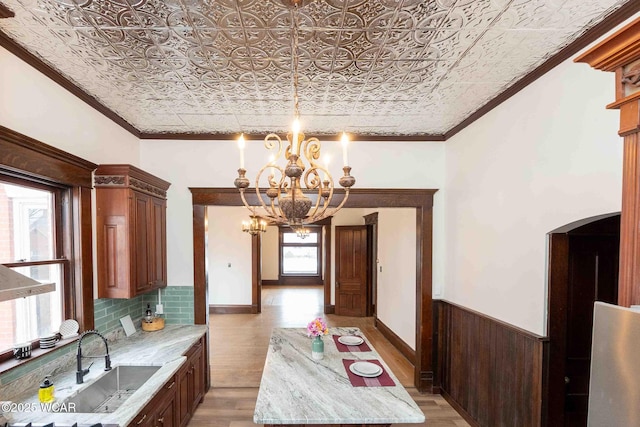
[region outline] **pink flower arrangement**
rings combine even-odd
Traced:
[[[327,335],[329,331],[325,321],[319,317],[311,321],[307,326],[307,335],[310,337],[314,337],[318,336]]]

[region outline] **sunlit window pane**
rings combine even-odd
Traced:
[[[40,337],[58,331],[62,318],[61,266],[57,264],[44,265],[15,268],[14,270],[36,280],[55,283],[56,289],[55,291],[29,297],[0,302],[0,353],[9,350],[16,343],[36,340]]]
[[[54,255],[53,232],[52,217],[53,219],[52,192],[3,183],[0,183],[0,263],[15,262],[19,260],[34,261],[52,259]]]
[[[311,233],[303,238],[299,237],[296,233],[292,232],[291,233],[287,232],[288,233],[283,233],[283,243],[288,244],[288,243],[309,244],[318,244],[318,233]]]
[[[318,275],[318,247],[282,247],[282,264],[283,274],[288,275]]]

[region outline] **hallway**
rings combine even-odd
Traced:
[[[468,425],[441,396],[421,394],[413,387],[413,367],[373,326],[373,318],[354,318],[322,314],[322,287],[310,286],[265,287],[262,292],[262,314],[223,314],[210,316],[210,356],[212,388],[190,422],[190,427],[219,426],[255,426],[252,421],[254,407],[272,328],[277,327],[305,327],[308,322],[318,316],[325,317],[329,326],[354,326],[359,327],[426,415],[427,420],[424,426],[433,427],[460,427]]]

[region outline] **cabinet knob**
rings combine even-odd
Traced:
[[[158,421],[157,419],[158,423],[163,423],[164,421],[164,417],[159,418]]]

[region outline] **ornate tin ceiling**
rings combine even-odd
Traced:
[[[625,0],[309,0],[300,9],[300,111],[304,131],[316,134],[334,134],[343,130],[361,134],[393,136],[443,134],[623,4]],[[278,0],[2,0],[17,16],[0,20],[0,30],[55,69],[143,133],[253,133],[280,132],[288,128],[293,116],[291,57],[291,10]]]

